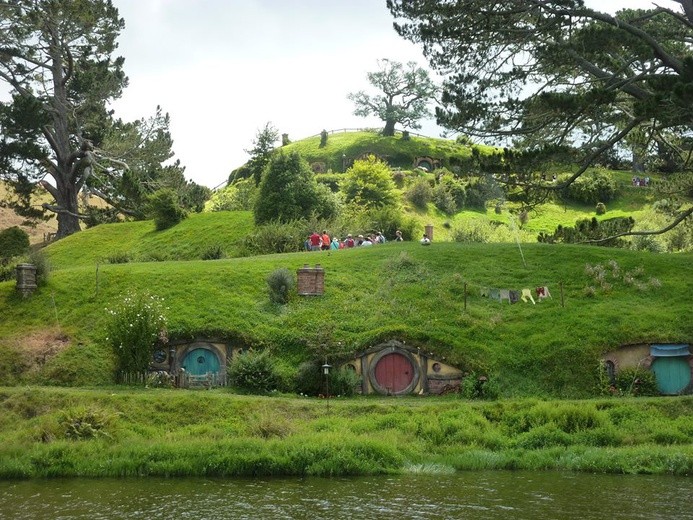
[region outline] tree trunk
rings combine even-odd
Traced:
[[[57,238],[63,238],[81,230],[78,205],[78,188],[70,184],[58,187],[56,201],[56,205],[60,208],[56,210],[56,216],[58,224]]]
[[[632,151],[632,169],[634,173],[640,174],[644,173],[645,169],[643,161],[644,157],[640,154],[638,150],[634,149]]]
[[[381,135],[385,136],[390,137],[395,135],[395,125],[396,121],[394,120],[386,120],[386,123]]]

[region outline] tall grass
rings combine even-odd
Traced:
[[[324,400],[286,397],[265,398],[234,395],[224,391],[33,389],[0,389],[0,479],[69,476],[113,477],[136,476],[256,476],[289,475],[341,476],[408,472],[437,474],[455,470],[496,469],[546,469],[622,473],[690,474],[693,469],[693,398],[606,399],[591,401],[557,401],[517,400],[492,403],[471,403],[457,399],[333,399],[328,412]]]

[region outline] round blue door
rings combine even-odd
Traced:
[[[656,359],[652,365],[652,371],[655,373],[658,390],[663,394],[668,395],[674,395],[678,394],[688,387],[691,381],[691,368],[686,358],[678,356],[676,357],[661,357]]]
[[[187,353],[182,364],[183,368],[191,375],[203,375],[209,373],[219,373],[220,364],[218,356],[211,350],[204,348],[196,348]]]

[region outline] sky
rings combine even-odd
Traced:
[[[291,140],[299,140],[327,130],[382,127],[383,123],[376,117],[362,118],[353,115],[354,105],[346,95],[361,90],[374,93],[367,80],[367,73],[377,70],[378,60],[384,58],[405,63],[412,61],[423,67],[427,65],[420,48],[398,36],[392,27],[393,19],[383,0],[112,0],[125,22],[116,54],[124,57],[129,84],[121,98],[112,104],[116,116],[128,121],[153,116],[158,105],[170,115],[175,156],[186,169],[186,178],[211,188],[223,185],[232,170],[244,164],[257,134],[268,122]],[[651,7],[651,0],[586,0],[587,5],[611,12],[624,7]],[[421,134],[440,137],[444,130],[430,121],[422,121]],[[660,4],[672,4],[670,0],[660,0]]]

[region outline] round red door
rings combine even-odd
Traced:
[[[375,378],[379,386],[388,392],[395,394],[403,391],[410,385],[414,377],[414,368],[408,358],[401,354],[397,353],[391,353],[383,356],[377,363],[375,369]]]

